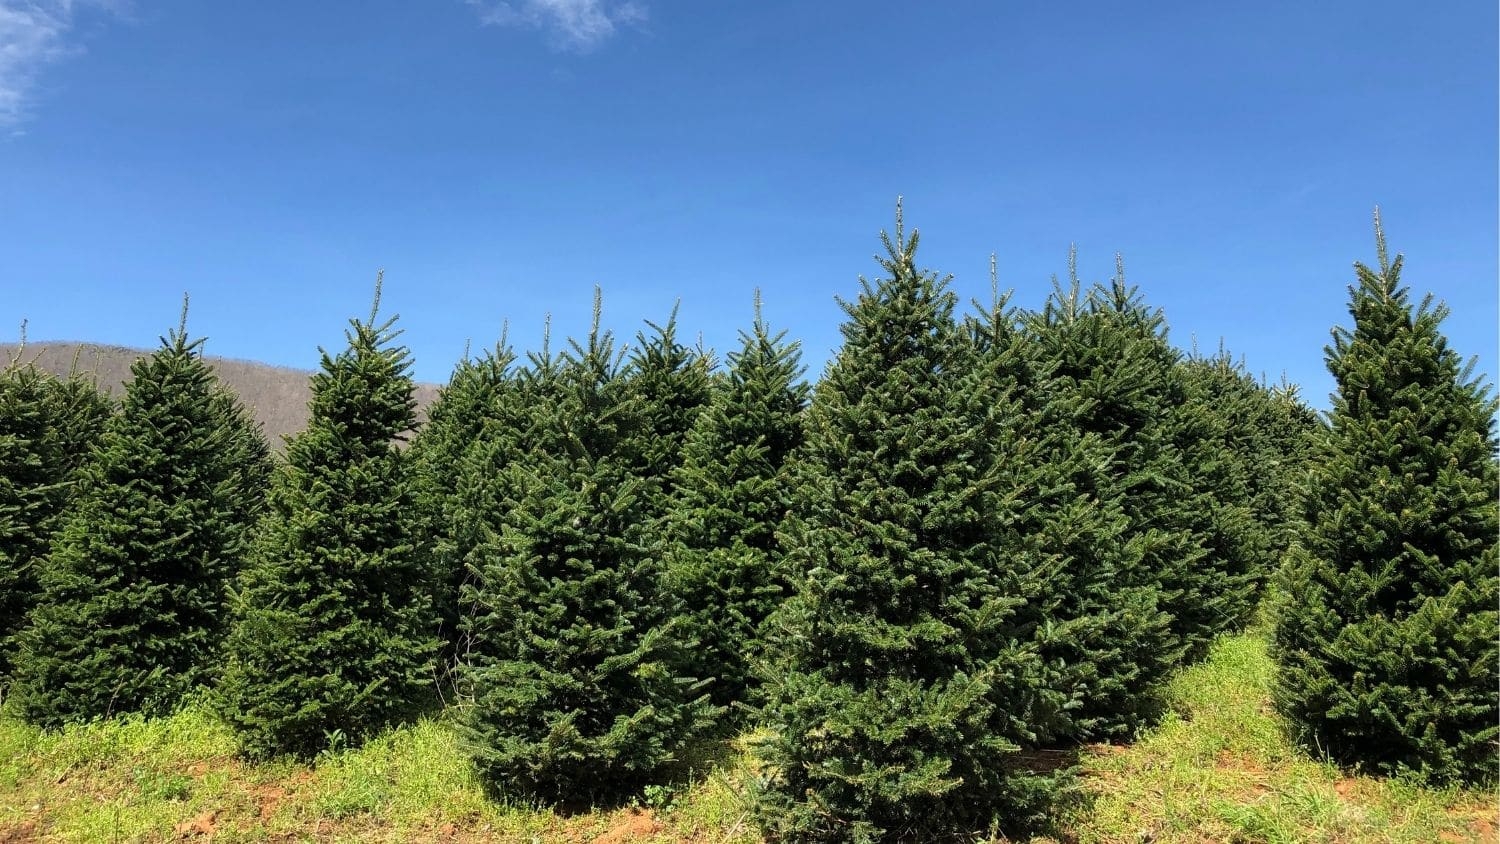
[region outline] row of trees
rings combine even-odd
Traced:
[[[194,687],[207,686],[248,754],[312,756],[341,737],[356,741],[447,696],[481,776],[499,793],[562,803],[616,799],[652,781],[697,737],[763,724],[758,818],[775,840],[886,840],[1024,825],[1043,816],[1060,777],[1046,757],[1092,739],[1127,736],[1154,716],[1167,674],[1249,620],[1269,579],[1282,578],[1276,644],[1285,667],[1277,697],[1304,742],[1349,763],[1415,768],[1440,781],[1493,777],[1496,596],[1494,402],[1441,341],[1439,309],[1411,307],[1386,254],[1353,292],[1354,332],[1336,335],[1329,362],[1341,386],[1328,429],[1286,388],[1266,388],[1226,354],[1185,356],[1170,345],[1164,320],[1123,278],[1085,288],[1073,272],[1035,313],[1011,308],[1002,295],[962,316],[946,279],[921,269],[899,216],[880,269],[845,306],[844,343],[812,391],[802,382],[798,348],[757,316],[724,366],[678,340],[675,317],[642,333],[628,351],[596,322],[585,339],[518,358],[505,343],[460,364],[417,435],[409,355],[376,307],[313,378],[312,420],[277,463],[181,326],[135,372],[117,412],[76,380],[54,381],[17,362],[0,379],[0,447],[7,455],[0,505],[9,608],[10,698],[23,717],[46,726],[124,711],[165,712]]]

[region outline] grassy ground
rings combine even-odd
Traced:
[[[1290,744],[1268,700],[1272,667],[1264,636],[1251,634],[1221,639],[1206,662],[1187,669],[1171,684],[1172,711],[1160,725],[1131,746],[1093,748],[1085,761],[1084,785],[1095,796],[1092,807],[1066,825],[1079,842],[1379,842],[1481,842],[1498,843],[1496,794],[1454,790],[1436,791],[1400,781],[1348,776],[1333,766],[1307,759]]]
[[[0,844],[28,841],[328,841],[701,842],[758,842],[746,810],[743,785],[749,764],[742,745],[704,749],[705,758],[720,760],[686,776],[680,786],[650,789],[637,806],[563,817],[543,809],[499,804],[486,798],[466,765],[453,733],[441,721],[425,721],[393,732],[363,748],[329,753],[315,765],[248,765],[236,760],[233,735],[198,706],[166,720],[123,720],[45,734],[0,716]],[[1263,636],[1251,634],[1222,640],[1208,661],[1185,671],[1172,685],[1173,711],[1160,726],[1131,746],[1099,746],[1084,754],[1082,786],[1093,800],[1062,820],[1062,839],[1079,842],[1494,842],[1500,839],[1494,794],[1429,790],[1407,783],[1349,776],[1294,752],[1268,706],[1269,661]]]

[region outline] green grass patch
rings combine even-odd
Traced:
[[[1084,786],[1094,798],[1089,809],[1068,820],[1067,827],[1080,842],[1287,842],[1490,842],[1497,841],[1495,796],[1458,790],[1436,791],[1398,781],[1353,776],[1307,757],[1291,744],[1283,723],[1272,709],[1270,691],[1275,673],[1266,632],[1254,631],[1220,640],[1206,661],[1181,671],[1169,688],[1170,712],[1158,726],[1129,746],[1095,748],[1085,759]]]
[[[121,718],[46,734],[0,713],[0,841],[134,842],[187,841],[245,842],[288,841],[718,842],[745,844],[759,841],[749,810],[750,737],[695,746],[667,784],[646,789],[634,805],[562,816],[550,810],[492,800],[480,785],[451,726],[440,717],[394,729],[365,745],[327,753],[312,765],[289,763],[250,764],[238,760],[235,736],[199,701],[168,719]],[[1302,755],[1291,745],[1268,700],[1273,670],[1263,632],[1220,640],[1207,661],[1181,672],[1169,689],[1170,710],[1161,724],[1131,745],[1094,747],[1084,755],[1081,788],[1093,798],[1062,821],[1061,838],[1083,844],[1158,842],[1496,842],[1495,796],[1458,790],[1436,791],[1410,782],[1352,776]]]

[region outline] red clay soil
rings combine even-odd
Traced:
[[[198,835],[213,836],[217,830],[217,819],[218,813],[215,809],[202,813],[191,820],[177,824],[174,828],[174,833],[180,838],[190,838]]]
[[[629,813],[614,825],[610,830],[594,839],[590,844],[621,844],[625,842],[640,841],[650,837],[661,831],[663,827],[654,817],[650,811],[632,809]]]

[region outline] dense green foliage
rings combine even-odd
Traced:
[[[19,633],[40,593],[39,573],[76,487],[76,474],[101,434],[112,407],[93,382],[77,376],[59,380],[22,361],[19,355],[0,374],[0,688],[8,682],[15,645],[14,636]]]
[[[1029,316],[1008,310],[998,295],[991,308],[967,322],[978,378],[973,404],[978,411],[995,415],[999,432],[994,484],[1005,505],[993,517],[1004,520],[1011,547],[1030,554],[1041,579],[1025,611],[1045,672],[1039,683],[1061,697],[1061,705],[1036,713],[1035,729],[1048,741],[1061,742],[1129,733],[1157,710],[1159,678],[1169,668],[1168,617],[1159,606],[1159,591],[1145,570],[1146,538],[1131,533],[1122,490],[1111,471],[1116,445],[1077,423],[1092,404],[1060,371],[1060,360],[1026,333]],[[1053,310],[1052,340],[1067,342],[1072,315]]]
[[[972,359],[953,319],[954,298],[940,278],[915,268],[916,235],[906,239],[898,219],[896,238],[886,240],[885,279],[863,283],[859,299],[845,304],[844,344],[814,393],[784,545],[796,592],[772,619],[775,655],[768,664],[763,715],[770,731],[760,751],[769,768],[757,792],[757,819],[773,841],[920,840],[1023,824],[1049,788],[1046,780],[1018,768],[1016,751],[1032,739],[1029,725],[1038,706],[1040,664],[1023,627],[1025,597],[1035,591],[1029,555],[1005,548],[1001,494],[990,481],[997,430],[991,416],[972,412]]]
[[[1248,573],[1253,589],[1234,627],[1242,625],[1260,597],[1265,583],[1278,567],[1295,526],[1296,487],[1307,470],[1308,449],[1319,426],[1316,415],[1299,400],[1293,387],[1269,388],[1254,378],[1223,349],[1213,356],[1190,356],[1181,364],[1192,410],[1205,416],[1205,430],[1183,447],[1193,461],[1195,486],[1208,493],[1219,520],[1211,553],[1220,559],[1233,560],[1233,568]]]
[[[713,362],[709,355],[682,345],[677,338],[676,309],[664,325],[647,322],[651,331],[638,334],[636,347],[629,358],[624,375],[635,411],[639,416],[620,445],[621,455],[634,464],[634,474],[640,479],[641,517],[652,520],[663,518],[670,508],[675,484],[675,474],[682,461],[684,441],[710,399],[710,371]],[[658,530],[649,539],[658,545],[661,538]]]
[[[1035,313],[1012,308],[1000,293],[960,320],[948,280],[918,267],[898,209],[895,238],[884,236],[883,276],[844,303],[843,344],[813,389],[801,381],[800,347],[756,317],[721,369],[712,352],[680,343],[676,313],[620,347],[595,317],[587,341],[517,359],[505,342],[457,366],[419,434],[410,355],[376,307],[312,378],[311,421],[273,471],[265,441],[180,328],[137,364],[118,413],[89,381],[49,377],[18,358],[0,373],[0,681],[15,712],[44,727],[124,712],[162,713],[206,683],[246,755],[314,757],[452,697],[464,750],[487,789],[503,798],[572,806],[642,798],[705,732],[759,728],[753,815],[772,841],[895,841],[970,838],[1038,826],[1069,779],[1065,760],[1085,741],[1132,739],[1159,714],[1168,677],[1249,622],[1273,581],[1278,704],[1301,744],[1342,764],[1448,783],[1493,783],[1500,737],[1500,570],[1496,398],[1442,337],[1443,307],[1411,302],[1377,227],[1378,269],[1357,265],[1349,329],[1337,328],[1326,358],[1339,390],[1326,423],[1287,385],[1268,387],[1226,352],[1185,355],[1169,343],[1166,320],[1122,276],[1085,288],[1073,271]]]
[[[312,376],[311,420],[308,429],[288,442],[286,459],[273,476],[268,508],[252,558],[240,581],[220,700],[226,717],[240,734],[242,747],[248,754],[311,756],[341,739],[357,742],[423,703],[432,689],[437,626],[430,599],[431,573],[416,527],[415,491],[408,458],[397,443],[416,423],[409,353],[395,344],[394,319],[378,324],[373,309],[369,321],[351,321],[347,347],[334,357],[323,351],[320,371]]]
[[[787,465],[803,439],[801,415],[810,389],[802,381],[798,344],[785,340],[784,332],[773,334],[761,316],[759,304],[751,332],[741,334],[741,349],[728,355],[729,372],[687,436],[666,531],[670,560],[668,593],[680,603],[687,638],[692,642],[691,675],[713,679],[710,698],[737,724],[746,710],[729,708],[750,699],[751,667],[764,649],[761,626],[785,595],[784,577],[778,572],[781,550],[776,533],[790,505]]]
[[[1062,604],[1052,610],[1064,619],[1079,619],[1085,628],[1099,623],[1119,633],[1100,643],[1084,628],[1076,650],[1062,638],[1049,665],[1061,659],[1066,670],[1082,672],[1085,692],[1064,735],[1126,735],[1153,715],[1162,682],[1183,659],[1187,645],[1174,626],[1176,608],[1190,599],[1183,583],[1204,555],[1198,539],[1178,521],[1175,496],[1186,486],[1184,465],[1170,443],[1162,421],[1181,399],[1173,375],[1174,358],[1158,333],[1159,318],[1136,307],[1122,284],[1083,291],[1075,276],[1069,286],[1058,285],[1041,311],[1025,318],[1026,333],[1041,372],[1041,409],[1047,435],[1057,443],[1050,449],[1080,501],[1060,510],[1074,526],[1042,516],[1057,548],[1068,557],[1063,576],[1078,581],[1057,593]]]
[[[431,556],[431,593],[441,646],[439,657],[440,670],[447,676],[459,647],[460,591],[468,577],[467,558],[477,543],[484,520],[483,511],[501,505],[491,501],[478,512],[466,507],[466,498],[475,492],[475,478],[464,473],[466,455],[475,443],[497,435],[488,431],[502,415],[502,406],[515,397],[515,383],[510,368],[516,356],[503,340],[477,358],[466,357],[456,367],[448,383],[428,410],[428,420],[414,439],[410,451],[423,534],[428,540]]]
[[[126,712],[160,713],[174,708],[185,693],[215,677],[224,624],[227,584],[242,563],[269,469],[269,449],[243,409],[218,383],[201,355],[202,341],[189,341],[182,328],[163,339],[162,348],[136,362],[120,408],[80,471],[80,489],[40,577],[42,592],[21,640],[16,669],[16,695],[21,713],[30,721],[46,726]]]
[[[1490,388],[1473,376],[1439,330],[1447,311],[1426,299],[1415,308],[1400,281],[1401,257],[1389,262],[1377,219],[1378,268],[1357,264],[1357,284],[1350,287],[1352,328],[1336,328],[1326,361],[1337,382],[1330,429],[1318,445],[1317,464],[1302,501],[1305,528],[1289,557],[1275,647],[1282,666],[1276,698],[1303,745],[1338,762],[1384,773],[1409,769],[1436,782],[1493,782],[1497,776],[1496,743],[1500,736],[1500,655],[1496,637],[1500,579],[1497,563],[1496,403]]]
[[[527,366],[507,370],[507,378],[496,386],[486,407],[478,430],[456,456],[456,463],[447,470],[453,486],[448,501],[452,507],[452,518],[436,536],[439,567],[452,565],[458,578],[457,631],[452,668],[454,680],[461,682],[465,664],[482,652],[489,638],[485,621],[474,621],[487,614],[475,605],[480,598],[479,580],[491,553],[492,542],[500,536],[515,502],[512,476],[523,467],[526,454],[553,442],[548,408],[554,407],[560,396],[559,358],[550,352],[550,343],[545,341],[542,352],[529,354]]]
[[[652,781],[703,719],[705,703],[695,684],[675,673],[683,658],[661,593],[663,562],[648,543],[647,495],[653,484],[640,476],[634,445],[645,434],[649,408],[622,369],[611,335],[599,332],[597,302],[595,324],[587,342],[554,360],[544,352],[523,376],[532,419],[514,442],[526,446],[508,462],[503,489],[507,505],[474,554],[478,579],[468,598],[464,734],[481,776],[493,790],[551,803],[584,804],[637,792]]]

